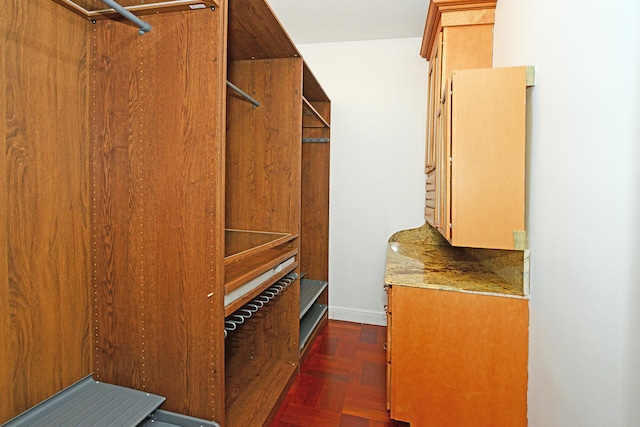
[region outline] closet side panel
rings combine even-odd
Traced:
[[[0,342],[9,343],[11,338],[9,307],[8,258],[8,217],[7,176],[7,155],[6,150],[7,132],[6,83],[7,75],[6,56],[8,45],[8,34],[11,14],[16,12],[3,6],[0,10],[0,27],[2,31],[2,37],[0,41],[0,71],[2,75],[2,84],[0,84],[0,108],[0,131],[2,147],[0,151]],[[12,353],[9,345],[0,346],[0,360],[7,361],[0,364],[0,386],[5,390],[9,390],[12,383],[12,369],[13,361],[11,357]],[[5,398],[0,401],[0,424],[13,416],[14,398],[13,393],[5,393]]]
[[[1,101],[2,123],[2,150],[0,154],[0,326],[0,387],[3,391],[0,400],[0,424],[90,373],[89,214],[89,164],[86,55],[88,22],[49,0],[3,0],[0,12],[2,34],[0,62],[2,77]]]
[[[115,21],[98,21],[93,36],[95,52],[92,59],[93,159],[93,172],[95,227],[94,248],[96,255],[94,278],[96,336],[94,366],[97,379],[166,396],[165,409],[205,419],[220,419],[223,412],[223,323],[222,296],[224,244],[223,127],[224,108],[219,105],[224,88],[223,8],[145,16],[154,29],[141,37],[131,26]]]

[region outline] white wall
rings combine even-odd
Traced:
[[[387,240],[394,232],[423,225],[425,127],[427,62],[419,56],[421,39],[417,38],[391,40],[310,44],[297,46],[332,101],[331,142],[329,305],[330,318],[383,325],[386,321],[383,309],[386,299],[383,288]]]
[[[536,65],[537,81],[530,95],[531,129],[529,133],[529,202],[528,223],[531,264],[529,406],[529,425],[535,427],[640,426],[640,271],[639,265],[640,209],[640,83],[640,3],[636,0],[611,0],[606,3],[580,0],[500,0],[497,7],[494,37],[494,66]]]

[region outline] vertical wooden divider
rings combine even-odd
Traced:
[[[9,225],[6,220],[0,219],[0,342],[11,343],[9,290],[8,245],[8,233]],[[6,146],[7,124],[6,120],[7,114],[7,85],[3,83],[0,87],[0,111],[0,132],[3,149],[0,150],[0,218],[7,218],[9,213],[7,179],[7,159]],[[8,48],[7,40],[11,21],[6,7],[0,10],[0,27],[2,31],[2,38],[0,42],[0,70],[3,80],[7,78],[6,56]],[[6,362],[0,364],[0,386],[5,390],[11,389],[10,385],[12,381],[12,368],[14,364],[12,351],[9,345],[2,345],[0,349],[0,359]],[[12,417],[15,405],[13,393],[5,393],[5,398],[0,400],[0,423]]]
[[[4,0],[0,9],[2,35],[0,59],[1,86],[2,140],[0,158],[0,312],[0,386],[3,391],[0,400],[0,424],[90,373],[90,301],[89,288],[88,133],[86,55],[88,22],[49,1]]]
[[[166,396],[165,409],[205,419],[222,419],[224,415],[223,315],[224,199],[220,170],[224,169],[224,107],[220,102],[224,87],[224,8],[189,12],[177,12],[146,16],[154,30],[141,37],[128,26],[116,21],[99,21],[95,27],[92,65],[93,201],[94,225],[93,248],[96,258],[93,272],[96,319],[96,350],[94,366],[97,379]]]

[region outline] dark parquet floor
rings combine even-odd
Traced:
[[[271,427],[408,427],[408,424],[391,420],[386,409],[386,354],[384,348],[386,337],[386,327],[330,320],[320,332],[305,358],[302,364],[300,372],[273,420]]]

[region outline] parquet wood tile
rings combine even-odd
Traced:
[[[408,427],[408,424],[391,420],[386,409],[386,354],[384,348],[386,333],[385,327],[330,320],[319,334],[301,366],[300,372],[269,427]]]

